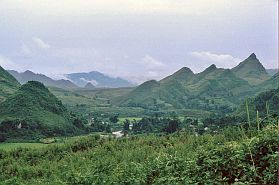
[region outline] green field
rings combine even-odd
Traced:
[[[0,143],[0,150],[10,151],[13,150],[20,148],[31,148],[29,149],[33,148],[32,149],[36,148],[40,148],[48,146],[48,144],[38,143]]]

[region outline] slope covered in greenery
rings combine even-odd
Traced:
[[[37,134],[46,135],[60,135],[73,134],[79,130],[72,124],[70,120],[70,116],[66,108],[63,106],[61,101],[57,99],[54,95],[50,93],[48,89],[40,82],[30,81],[20,87],[18,91],[8,98],[2,103],[0,105],[0,121],[2,121],[1,126],[1,132],[5,133],[9,133],[15,137],[25,136],[28,135],[33,136]]]
[[[235,76],[229,69],[218,69],[214,64],[204,71],[195,75],[190,70],[182,69],[170,76],[158,82],[154,81],[146,82],[139,86],[127,95],[122,97],[119,102],[123,106],[131,106],[152,107],[156,106],[163,109],[174,108],[182,109],[181,108],[201,109],[214,110],[227,108],[231,109],[235,108],[240,101],[243,94],[248,94],[251,88],[248,82]]]
[[[261,83],[269,78],[269,76],[265,69],[258,59],[254,53],[251,54],[251,55],[237,66],[232,69],[233,72],[238,76],[246,80],[252,85],[256,85],[260,83]]]
[[[265,81],[254,87],[255,91],[262,92],[263,92],[269,89],[275,89],[279,87],[279,73],[277,73],[272,76],[272,77]]]
[[[142,84],[129,93],[117,98],[112,102],[117,104],[115,105],[134,107],[139,107],[159,110],[190,109],[206,110],[226,113],[231,112],[237,108],[240,103],[244,100],[246,96],[253,96],[261,92],[278,87],[278,74],[270,77],[263,66],[259,61],[254,53],[233,69],[226,69],[218,68],[213,64],[203,71],[195,75],[189,68],[184,67],[173,74],[159,81],[152,80]]]
[[[0,66],[0,102],[4,101],[8,96],[12,94],[18,89],[20,85],[18,81],[11,75],[5,70]]]
[[[271,76],[276,75],[274,74],[278,73],[278,69],[266,69],[266,72]]]
[[[4,184],[122,184],[234,184],[262,184],[275,185],[277,181],[278,154],[277,153],[279,140],[277,127],[272,124],[256,132],[252,132],[238,128],[233,128],[225,129],[217,134],[205,134],[198,137],[190,133],[185,132],[181,132],[171,135],[154,136],[154,135],[115,139],[111,138],[103,138],[97,135],[85,137],[75,141],[70,141],[65,144],[59,144],[39,149],[19,149],[7,152],[0,150],[0,181]]]
[[[270,116],[274,115],[278,116],[279,114],[279,88],[275,89],[274,89],[267,91],[261,93],[255,97],[247,99],[247,105],[246,102],[243,102],[238,109],[234,114],[239,116],[243,118],[247,118],[247,107],[248,105],[248,109],[251,119],[255,119],[256,117],[256,113],[258,110],[259,114],[259,115],[263,115],[265,116],[270,115]]]

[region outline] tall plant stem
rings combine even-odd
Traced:
[[[256,116],[257,126],[259,132],[260,130],[260,126],[259,117],[259,113],[257,109],[257,111],[256,114],[257,112]]]
[[[248,104],[248,100],[246,97],[246,107],[247,119],[249,127],[250,128],[251,126],[250,123],[251,125],[250,121],[250,117]]]

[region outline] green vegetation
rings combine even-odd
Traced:
[[[100,100],[100,101],[97,100],[92,97],[84,95],[71,91],[63,89],[52,87],[50,87],[49,90],[52,93],[60,100],[61,100],[66,107],[73,110],[79,107],[89,107],[100,106],[103,104],[105,104],[105,102]]]
[[[20,85],[15,78],[6,71],[0,66],[0,103],[4,101],[8,96],[12,94],[18,89]]]
[[[184,68],[160,81],[150,80],[135,88],[95,89],[90,83],[87,88],[67,90],[53,87],[47,89],[41,82],[31,81],[21,86],[18,82],[1,67],[0,72],[0,184],[183,184],[276,184],[278,169],[278,131],[279,101],[278,73],[267,79],[265,70],[253,53],[252,55],[231,70],[227,69],[219,69],[212,65],[202,72],[195,75],[189,68]]]
[[[89,89],[81,88],[69,90],[51,87],[50,91],[61,100],[68,110],[81,113],[85,115],[92,113],[105,114],[109,116],[116,113],[121,117],[142,117],[156,114],[167,115],[174,111],[183,116],[208,117],[211,113],[226,114],[230,113],[237,109],[239,104],[247,97],[255,96],[259,93],[272,89],[278,88],[278,73],[271,77],[267,75],[262,65],[253,53],[248,58],[232,69],[219,69],[213,64],[201,73],[195,74],[188,68],[184,67],[175,73],[159,81],[152,80],[144,83],[136,88],[96,88]]]
[[[209,134],[205,134],[198,137],[186,132],[181,132],[171,135],[153,136],[155,135],[143,136],[133,136],[129,138],[114,139],[110,138],[101,138],[98,135],[85,137],[82,139],[63,144],[34,149],[18,149],[10,151],[0,151],[1,156],[0,175],[0,181],[4,184],[229,184],[233,183],[240,184],[276,184],[277,177],[278,143],[279,141],[277,127],[272,124],[262,129],[260,132],[254,132],[237,128],[233,129],[225,129],[218,134],[213,135]]]
[[[129,120],[127,121],[131,121],[130,122],[134,120],[138,121],[142,119],[143,118],[135,117],[127,117],[123,118],[119,118],[119,123],[124,123],[124,121]]]
[[[18,138],[25,139],[38,139],[42,137],[47,137],[80,134],[87,133],[93,131],[100,131],[109,130],[108,126],[103,124],[99,121],[89,125],[87,119],[74,113],[69,113],[60,100],[59,100],[42,84],[40,82],[30,81],[20,87],[18,91],[14,94],[6,99],[3,103],[0,104],[0,134],[2,138],[2,141],[6,139]]]
[[[35,148],[40,148],[45,147],[48,145],[41,143],[1,143],[0,146],[0,150],[8,151],[12,151],[19,148],[30,148],[34,149]]]
[[[275,115],[279,115],[279,88],[276,89],[274,89],[264,92],[260,93],[259,95],[254,98],[248,98],[247,101],[247,106],[245,101],[245,104],[241,104],[234,114],[235,115],[242,118],[247,117],[247,107],[249,110],[249,116],[252,118],[256,118],[257,111],[259,111],[259,113],[261,116],[270,115],[270,116]]]
[[[0,105],[0,117],[2,122],[0,126],[1,133],[6,133],[7,137],[20,137],[42,136],[46,136],[71,134],[75,133],[78,129],[71,123],[70,119],[70,115],[65,107],[63,106],[61,101],[59,100],[46,89],[42,83],[31,81],[26,84],[21,86],[17,92],[11,96],[4,102]]]
[[[220,69],[213,65],[212,65],[200,73],[195,74],[188,68],[183,68],[160,81],[151,80],[142,84],[127,94],[116,98],[113,102],[119,106],[138,107],[154,111],[168,111],[176,109],[193,109],[210,111],[215,113],[226,114],[234,111],[243,100],[245,96],[253,96],[260,92],[270,89],[278,88],[278,75],[270,78],[265,69],[256,57],[255,54],[251,54],[247,59],[231,70],[229,69]]]
[[[253,52],[251,55],[237,66],[232,69],[233,72],[238,76],[246,80],[252,85],[260,84],[261,83],[270,78],[268,74],[263,66],[257,58],[255,54]]]

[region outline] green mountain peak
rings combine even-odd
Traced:
[[[255,53],[253,53],[247,58],[250,59],[257,59],[257,57]]]
[[[256,85],[261,83],[269,78],[269,76],[264,67],[258,59],[254,53],[253,52],[250,56],[243,61],[241,62],[235,67],[232,70],[236,75],[242,78],[247,81],[252,85]]]
[[[200,73],[209,73],[216,70],[217,68],[215,64],[213,64],[211,65],[202,72]]]
[[[177,71],[173,74],[169,76],[168,76],[160,81],[160,83],[164,83],[171,80],[175,80],[183,82],[187,81],[193,78],[195,74],[193,73],[191,69],[186,67],[183,67]]]
[[[66,108],[62,104],[62,102],[55,97],[42,83],[34,81],[30,81],[20,87],[14,94],[8,97],[5,101],[0,104],[0,121],[6,122],[8,119],[10,124],[16,123],[19,119],[24,125],[24,130],[30,131],[30,128],[34,132],[38,132],[43,135],[47,136],[56,135],[62,135],[65,133],[74,133],[75,129],[74,125],[70,122],[70,116]],[[21,130],[17,130],[15,131],[21,133]]]

